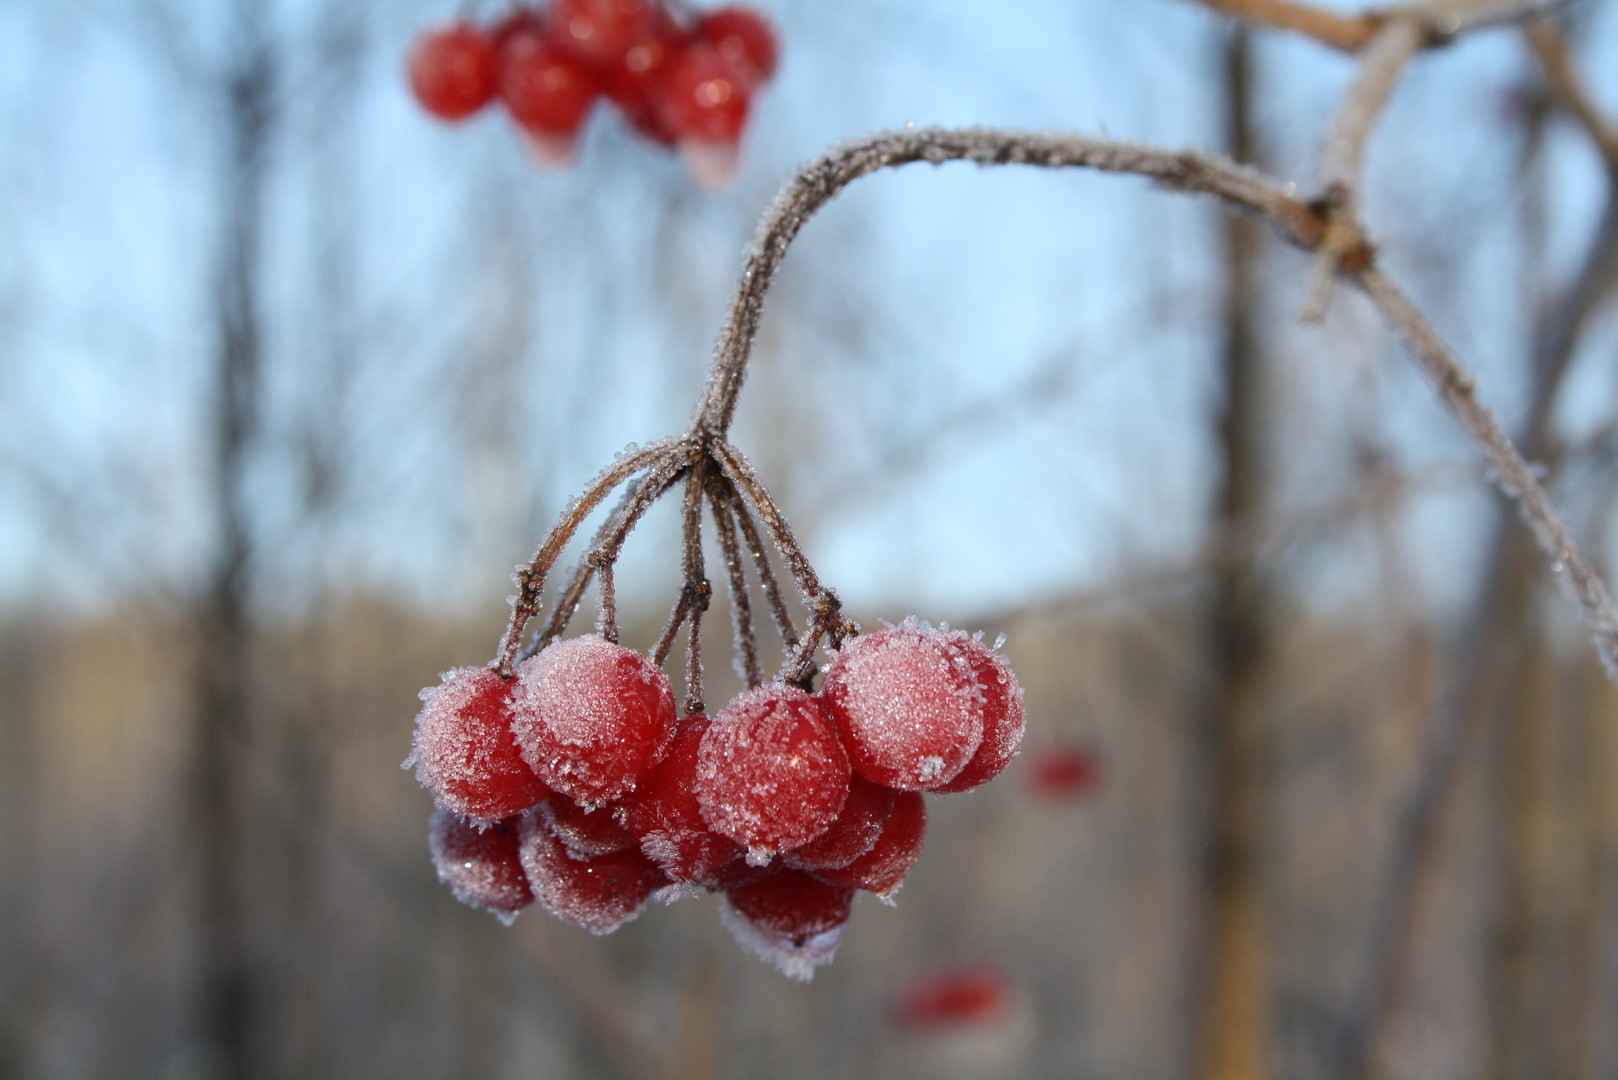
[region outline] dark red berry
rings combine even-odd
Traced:
[[[544,823],[574,859],[583,861],[602,855],[638,847],[637,839],[615,821],[611,809],[603,808],[589,813],[565,795],[553,793],[536,808]]]
[[[663,82],[660,102],[666,122],[679,139],[696,143],[734,145],[739,140],[747,118],[752,90],[730,63],[711,46],[697,42],[668,67]]]
[[[939,972],[920,978],[908,989],[897,1010],[900,1022],[908,1028],[937,1030],[995,1023],[1007,1015],[1012,990],[1005,977],[996,969],[984,967]]]
[[[1030,764],[1029,781],[1036,794],[1057,800],[1076,800],[1091,793],[1100,780],[1101,772],[1100,758],[1094,751],[1075,746],[1050,746],[1034,753]]]
[[[749,861],[761,865],[780,851],[800,846],[823,834],[838,817],[848,796],[850,772],[848,759],[818,699],[796,688],[775,682],[739,694],[712,721],[700,744],[695,786],[703,817],[712,829],[746,847]]]
[[[524,761],[553,788],[590,810],[627,794],[663,757],[673,737],[676,718],[672,690],[665,674],[645,656],[593,634],[552,644],[517,666],[513,730]]]
[[[825,675],[822,693],[856,771],[876,783],[902,790],[927,790],[948,783],[966,766],[982,742],[984,723],[982,694],[970,663],[949,645],[946,635],[908,619],[904,624],[851,639],[837,651]]]
[[[479,830],[449,810],[440,808],[432,816],[429,831],[429,846],[440,881],[449,885],[455,898],[471,906],[490,911],[509,924],[520,909],[533,902],[534,897],[519,858],[518,819],[513,817]]]
[[[452,121],[464,119],[474,114],[493,98],[497,85],[496,48],[490,36],[465,22],[431,29],[420,35],[412,47],[407,66],[408,79],[414,95],[423,108],[439,118]]]
[[[552,137],[571,138],[576,134],[600,91],[598,78],[577,59],[530,27],[523,27],[512,32],[505,40],[500,51],[499,92],[514,120],[527,131]]]
[[[918,792],[897,792],[891,813],[880,837],[871,850],[842,869],[815,871],[814,876],[830,884],[868,891],[889,902],[920,854],[925,836],[926,814],[923,798]]]
[[[487,822],[503,819],[527,809],[549,794],[545,785],[524,761],[512,733],[512,684],[490,668],[468,667],[444,673],[440,686],[422,691],[423,707],[417,718],[412,752],[405,765],[415,764],[418,780],[432,793],[437,804],[455,813]]]
[[[723,917],[743,945],[762,958],[775,963],[787,976],[807,982],[815,967],[829,961],[838,946],[851,911],[854,890],[829,885],[800,872],[788,869],[747,885],[726,890]]]
[[[970,666],[983,700],[983,737],[978,749],[964,768],[950,781],[930,789],[939,792],[962,792],[975,787],[999,774],[1017,753],[1025,728],[1025,715],[1022,689],[1006,660],[976,638],[958,632],[948,636],[949,642]]]
[[[779,59],[776,36],[767,19],[755,10],[743,7],[726,7],[712,10],[702,17],[695,31],[695,37],[715,49],[752,87],[769,79],[775,71]]]
[[[717,869],[743,856],[743,849],[732,840],[712,831],[703,817],[694,787],[700,746],[709,724],[707,716],[690,716],[681,720],[666,757],[640,781],[636,789],[613,807],[614,815],[626,830],[639,838],[640,849],[675,882],[714,887]]]
[[[893,806],[895,794],[892,790],[873,783],[856,774],[851,777],[850,793],[841,814],[828,830],[813,841],[783,853],[782,860],[788,867],[808,871],[836,869],[846,866],[869,851],[878,841]]]
[[[662,873],[636,849],[624,850],[581,861],[569,856],[561,841],[550,832],[536,814],[522,817],[519,830],[521,862],[536,899],[549,913],[597,934],[608,934],[637,915],[647,899],[656,890],[669,883]]]
[[[554,0],[550,13],[550,35],[555,42],[593,65],[604,68],[619,61],[645,34],[654,14],[654,4],[643,0]]]

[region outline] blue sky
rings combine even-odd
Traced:
[[[347,72],[322,65],[320,3],[272,5],[293,88],[277,138],[266,215],[267,428],[252,476],[266,602],[294,605],[330,591],[380,591],[465,611],[499,604],[510,566],[533,547],[565,499],[625,444],[674,432],[686,422],[753,223],[790,167],[837,139],[914,122],[1077,130],[1173,146],[1217,145],[1216,19],[1189,2],[762,3],[782,25],[784,64],[755,112],[742,175],[718,194],[695,189],[679,165],[598,114],[572,171],[535,169],[497,115],[455,129],[432,124],[407,99],[398,68],[410,37],[449,5],[360,5],[366,44]],[[998,608],[1183,563],[1197,546],[1212,478],[1208,454],[1217,300],[1213,208],[1124,178],[921,167],[863,181],[804,231],[772,296],[736,435],[800,527],[820,572],[859,610],[934,615]],[[12,1],[0,7],[0,601],[88,608],[132,595],[184,596],[209,550],[205,421],[218,142],[209,105],[178,82],[129,6]],[[1525,315],[1512,95],[1530,69],[1515,36],[1498,30],[1417,61],[1371,151],[1366,208],[1391,270],[1427,305],[1507,418],[1517,406]],[[1306,515],[1353,488],[1357,448],[1372,443],[1413,476],[1442,478],[1398,515],[1401,549],[1427,599],[1441,608],[1463,588],[1485,502],[1470,449],[1356,298],[1340,295],[1323,329],[1293,325],[1305,263],[1277,248],[1267,267],[1277,372],[1276,510]],[[1350,63],[1305,41],[1263,34],[1259,50],[1263,127],[1277,173],[1304,181]],[[1546,162],[1548,279],[1575,261],[1601,195],[1599,167],[1577,132],[1554,124]],[[1353,607],[1376,571],[1365,529],[1283,551],[1279,565],[1320,605]],[[1563,413],[1569,431],[1593,430],[1612,415],[1611,318],[1595,323]],[[653,519],[627,555],[626,587],[657,608],[673,584],[666,523]],[[1618,116],[1618,44],[1602,9],[1588,27],[1586,69]],[[177,4],[206,46],[223,8]],[[1056,390],[995,404],[1059,371]],[[334,489],[312,481],[319,462],[338,462]]]

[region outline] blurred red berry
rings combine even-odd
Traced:
[[[571,138],[579,129],[600,91],[597,77],[575,58],[530,27],[523,27],[512,32],[505,40],[500,51],[499,92],[514,120],[526,130],[546,135]]]
[[[471,116],[491,100],[497,89],[497,63],[495,46],[489,35],[466,23],[456,23],[426,31],[415,40],[407,62],[408,79],[416,99],[426,111],[444,120],[457,121]]]
[[[592,634],[551,644],[517,666],[512,729],[523,759],[550,786],[589,810],[624,796],[663,758],[674,736],[676,717],[672,690],[665,674],[645,656]]]
[[[429,846],[440,881],[449,885],[455,898],[468,905],[490,911],[509,923],[518,910],[533,902],[534,897],[519,858],[518,821],[515,817],[500,821],[480,830],[449,810],[440,808],[432,816],[429,831]]]
[[[775,71],[778,60],[778,47],[775,33],[767,19],[754,9],[742,7],[726,7],[712,10],[704,15],[698,23],[694,37],[709,45],[753,87],[769,79]]]
[[[784,684],[772,683],[741,693],[713,718],[700,746],[695,786],[703,816],[712,829],[746,847],[750,863],[763,864],[780,851],[803,845],[826,832],[841,812],[849,791],[850,768],[846,754],[818,698]]]
[[[671,146],[677,142],[677,135],[670,125],[661,101],[668,69],[683,53],[688,46],[690,36],[665,12],[660,9],[645,24],[641,35],[617,60],[603,67],[601,76],[604,94],[617,105],[627,121],[636,131],[660,145]]]
[[[1091,750],[1072,746],[1050,746],[1030,754],[1029,783],[1036,794],[1057,800],[1075,800],[1090,794],[1099,783],[1101,776],[1101,762],[1098,754]]]
[[[739,140],[747,118],[752,90],[731,64],[711,46],[696,43],[666,68],[660,101],[665,121],[678,138],[699,143],[734,144]]]
[[[645,35],[659,5],[643,0],[554,0],[549,13],[549,33],[554,42],[595,66],[604,67],[617,63]]]
[[[905,1027],[934,1030],[993,1023],[1007,1015],[1012,989],[1003,975],[991,968],[970,968],[953,971],[937,972],[917,979],[905,993],[897,1008],[897,1018]]]
[[[422,691],[423,707],[417,718],[412,752],[405,765],[415,764],[417,779],[431,792],[437,805],[484,822],[500,820],[525,810],[549,794],[546,786],[524,761],[512,733],[512,684],[490,668],[468,667],[444,673],[440,686]]]

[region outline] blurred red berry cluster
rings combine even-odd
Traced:
[[[655,892],[671,900],[696,888],[725,894],[724,919],[743,944],[793,977],[805,978],[836,949],[858,890],[889,900],[919,855],[927,823],[922,791],[965,791],[997,775],[1015,754],[1024,730],[1023,694],[1007,662],[978,638],[910,621],[848,640],[834,653],[818,694],[778,681],[743,691],[715,715],[677,717],[670,683],[651,659],[595,634],[554,642],[517,665],[509,681],[489,667],[448,672],[439,687],[426,690],[409,761],[438,804],[429,837],[438,873],[459,899],[507,918],[536,899],[550,913],[597,933],[608,933],[635,915]]]
[[[997,1023],[1006,1017],[1010,1007],[1013,988],[1003,974],[991,967],[971,967],[930,973],[914,981],[897,1003],[896,1018],[901,1026],[914,1030],[937,1031]]]
[[[603,97],[617,106],[633,129],[660,146],[680,146],[702,181],[720,184],[736,169],[739,143],[755,91],[774,73],[778,52],[775,34],[763,15],[746,7],[725,7],[694,15],[658,0],[552,0],[548,7],[520,7],[489,27],[462,21],[425,31],[415,42],[408,61],[409,83],[419,103],[430,113],[449,122],[465,119],[496,99],[502,102],[537,158],[552,164],[568,161],[583,123],[597,100]]]

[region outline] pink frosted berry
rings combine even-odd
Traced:
[[[496,821],[523,811],[545,797],[548,789],[524,760],[512,735],[512,684],[490,668],[466,667],[444,673],[440,686],[422,691],[423,707],[417,718],[413,750],[405,765],[416,765],[416,775],[441,808],[485,822]]]
[[[623,797],[663,757],[674,735],[676,717],[672,690],[665,674],[645,656],[593,634],[552,644],[517,666],[512,729],[523,759],[552,789],[562,792],[588,810]]]
[[[830,828],[818,838],[783,854],[781,859],[787,866],[804,871],[826,870],[844,867],[870,850],[877,843],[894,804],[895,792],[854,774],[851,779],[850,793],[842,812]]]
[[[1006,660],[979,639],[958,631],[948,636],[950,644],[970,664],[983,700],[984,731],[981,744],[967,765],[950,781],[930,789],[939,792],[962,792],[975,787],[999,774],[1017,753],[1025,729],[1025,716],[1022,689]]]
[[[635,791],[613,806],[614,815],[624,828],[638,837],[641,850],[675,882],[714,887],[719,868],[743,856],[742,849],[732,840],[713,831],[703,817],[694,787],[701,741],[710,724],[707,716],[693,716],[682,719],[666,757],[642,780]]]
[[[599,935],[609,933],[636,916],[652,892],[668,884],[666,877],[636,849],[622,850],[582,861],[570,857],[562,843],[545,826],[538,814],[522,817],[519,830],[521,863],[536,899],[549,913]]]
[[[471,906],[492,912],[509,924],[519,910],[533,902],[534,898],[519,858],[518,819],[513,817],[479,830],[448,809],[438,808],[432,817],[429,830],[429,846],[440,881],[449,885],[455,898]]]
[[[898,792],[895,798],[893,809],[880,837],[872,849],[841,869],[816,871],[814,876],[829,884],[872,892],[889,901],[919,856],[925,836],[926,814],[923,798],[918,792]]]
[[[766,960],[774,963],[791,978],[807,982],[816,966],[831,961],[850,915],[854,890],[827,884],[798,871],[788,869],[746,885],[727,890],[722,918],[744,947]]]
[[[836,722],[854,770],[876,783],[902,790],[927,790],[949,782],[967,765],[983,740],[984,704],[971,664],[952,647],[946,635],[908,619],[904,624],[854,638],[839,649],[826,672],[822,692],[828,711]]]
[[[703,817],[712,829],[744,846],[750,863],[764,864],[778,852],[805,844],[825,832],[839,816],[849,792],[850,769],[847,757],[818,699],[785,684],[773,683],[741,693],[716,715],[701,740],[695,786]]]
[[[636,838],[616,822],[611,812],[605,808],[589,813],[565,795],[553,793],[536,808],[547,828],[559,840],[572,858],[582,861],[602,855],[638,847]]]

